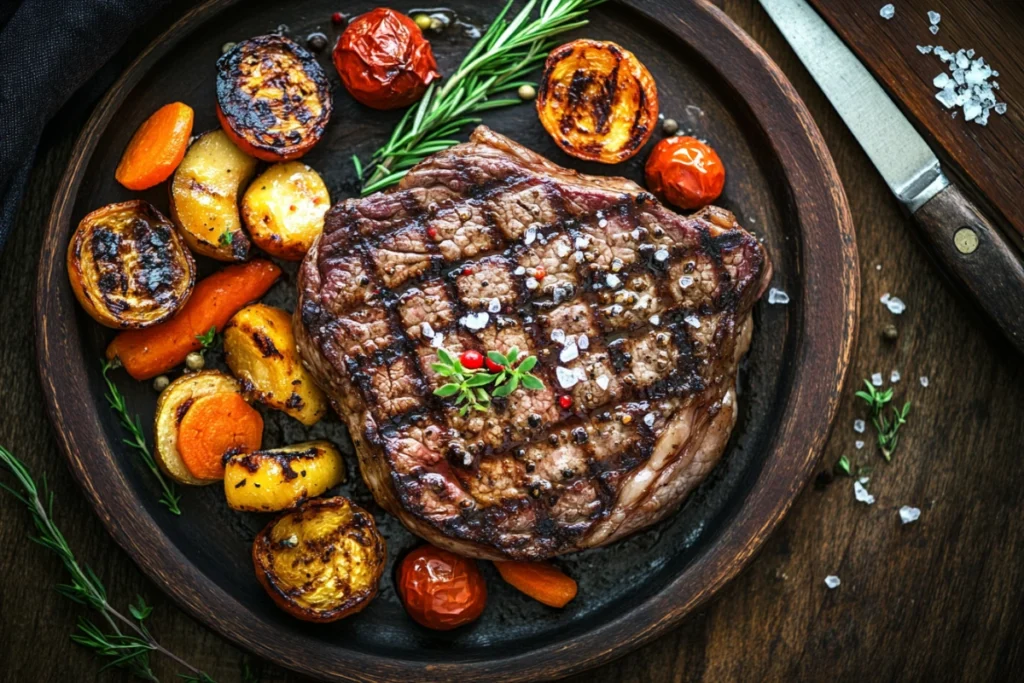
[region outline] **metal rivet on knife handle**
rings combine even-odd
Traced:
[[[972,228],[968,227],[961,227],[954,235],[954,243],[958,251],[962,254],[971,254],[978,248],[979,242],[978,236]]]

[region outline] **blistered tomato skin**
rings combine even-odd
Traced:
[[[722,192],[725,181],[725,169],[717,153],[708,145],[692,137],[682,136],[663,139],[652,152],[646,164],[646,177],[648,189],[661,198],[680,208],[687,209],[699,209],[716,200]]]
[[[486,584],[474,561],[427,544],[410,552],[403,560],[398,571],[398,591],[408,613],[418,623],[433,630],[450,630],[474,621],[482,614],[487,600]]]
[[[345,87],[356,100],[369,107],[384,110],[404,107],[418,100],[424,93],[428,85],[441,76],[429,42],[424,38],[421,30],[410,17],[387,8],[377,8],[352,20],[343,33],[333,51],[333,61]]]

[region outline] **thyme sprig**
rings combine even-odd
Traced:
[[[854,395],[864,400],[867,404],[873,418],[878,416],[886,405],[893,399],[893,388],[891,387],[883,391],[879,391],[869,380],[863,380],[868,391],[858,391]]]
[[[210,676],[159,644],[149,632],[144,622],[153,611],[140,596],[128,609],[130,618],[110,605],[105,587],[91,568],[79,563],[62,533],[53,521],[53,493],[48,490],[44,479],[42,487],[38,486],[25,465],[6,449],[0,446],[0,466],[12,473],[21,491],[0,482],[0,487],[8,491],[29,509],[37,534],[30,539],[56,554],[70,576],[70,582],[56,586],[58,592],[77,603],[85,605],[99,613],[106,625],[102,629],[87,618],[80,618],[72,640],[108,660],[101,670],[113,667],[123,668],[143,680],[158,681],[150,665],[149,655],[154,651],[169,658],[188,671],[190,679],[204,683],[214,683]]]
[[[554,36],[586,25],[585,13],[605,0],[530,0],[510,21],[506,18],[514,2],[510,0],[452,74],[442,83],[431,83],[419,103],[407,110],[388,142],[373,155],[365,168],[355,159],[355,166],[360,179],[366,179],[361,192],[365,195],[378,191],[399,181],[409,169],[424,158],[458,143],[451,137],[464,127],[481,121],[475,115],[485,111],[522,103],[519,97],[490,98],[530,83],[523,79],[542,62],[557,43]],[[530,18],[535,6],[539,10],[536,18]]]
[[[444,348],[437,348],[439,362],[432,364],[433,370],[450,381],[432,392],[437,396],[446,398],[456,396],[455,405],[462,405],[458,415],[465,416],[470,410],[487,411],[493,397],[506,397],[520,386],[530,390],[540,390],[544,388],[543,382],[530,372],[538,362],[536,356],[521,356],[517,347],[512,347],[506,355],[492,350],[487,355],[492,362],[501,367],[501,371],[493,373],[482,369],[467,369],[460,360]],[[487,386],[494,384],[494,389],[488,392]]]
[[[102,374],[108,388],[106,398],[110,406],[117,414],[123,428],[128,431],[130,438],[124,438],[123,442],[137,451],[144,463],[156,478],[162,491],[160,501],[172,514],[181,515],[181,510],[179,506],[180,498],[173,483],[168,481],[158,467],[146,441],[141,422],[137,415],[132,416],[128,410],[125,398],[108,374],[109,370],[115,367],[110,361],[104,361],[102,367]]]
[[[878,445],[886,461],[891,461],[891,457],[898,444],[899,437],[898,433],[902,425],[906,423],[906,419],[911,405],[909,401],[904,404],[902,409],[892,407],[892,420],[887,419],[883,413],[873,418],[873,424],[878,434]]]

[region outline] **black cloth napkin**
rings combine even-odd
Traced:
[[[19,204],[44,126],[76,90],[120,48],[132,33],[157,11],[168,0],[0,0],[0,154],[0,251],[11,232]]]

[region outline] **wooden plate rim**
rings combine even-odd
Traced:
[[[790,202],[806,244],[799,263],[804,286],[792,318],[802,332],[814,324],[814,334],[799,334],[796,342],[792,388],[773,443],[776,454],[769,458],[748,496],[720,538],[662,590],[618,618],[573,639],[502,658],[452,664],[390,659],[353,651],[346,652],[349,666],[339,671],[336,653],[325,658],[301,646],[304,641],[247,616],[247,607],[208,581],[173,545],[152,518],[141,514],[103,436],[97,400],[86,387],[85,360],[70,339],[77,333],[74,317],[60,319],[60,311],[74,305],[64,270],[64,252],[81,175],[102,132],[125,95],[178,40],[238,0],[210,0],[186,14],[144,50],[111,88],[82,131],[56,194],[41,253],[36,292],[37,361],[48,413],[73,473],[113,538],[160,588],[192,616],[240,646],[288,668],[326,680],[410,680],[410,676],[512,681],[559,677],[602,664],[656,638],[717,592],[753,558],[812,474],[836,414],[857,333],[859,270],[853,223],[838,174],[816,124],[787,78],[758,45],[712,4],[695,0],[680,7],[670,0],[616,0],[661,26],[705,56],[710,46],[729,57],[716,60],[713,69],[738,94],[764,131],[781,163]]]

